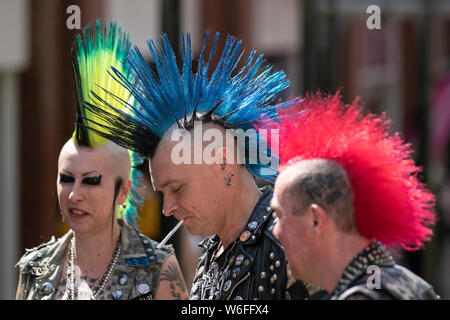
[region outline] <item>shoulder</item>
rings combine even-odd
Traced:
[[[37,275],[41,274],[46,270],[42,270],[48,262],[49,258],[53,256],[57,250],[68,236],[69,232],[57,240],[53,235],[50,241],[41,244],[33,248],[25,250],[25,254],[20,258],[16,265],[20,269],[22,273],[27,273]]]
[[[134,267],[142,267],[150,265],[161,265],[168,256],[175,254],[173,247],[171,245],[167,245],[157,248],[159,243],[151,239],[143,234],[135,228],[124,223],[122,225],[122,241],[123,255],[125,259],[125,263]]]
[[[136,230],[136,233],[144,248],[146,254],[151,262],[146,267],[154,273],[156,282],[154,285],[156,288],[154,298],[158,300],[174,300],[186,299],[188,298],[188,294],[186,286],[174,249],[172,245],[165,245],[160,248],[157,248],[159,243],[149,238]]]
[[[334,298],[337,300],[392,300],[395,298],[386,291],[382,289],[369,289],[367,285],[362,284],[351,287],[343,292],[337,297]]]
[[[381,282],[382,288],[389,292],[398,299],[403,299],[408,300],[412,299],[417,300],[430,300],[439,299],[439,296],[435,292],[431,285],[423,279],[408,269],[400,265],[396,264],[394,266],[381,269]]]
[[[385,267],[380,266],[380,275],[378,283],[375,280],[375,287],[369,289],[369,277],[373,278],[375,274],[371,275],[367,275],[360,279],[357,283],[340,294],[336,299],[341,300],[434,300],[440,298],[434,291],[433,287],[424,280],[406,268],[399,265],[395,264],[391,266]]]
[[[144,245],[148,244],[146,251],[148,252],[149,248],[151,248],[156,256],[159,262],[164,263],[168,258],[171,262],[173,258],[174,259],[176,260],[175,255],[175,250],[173,246],[174,245],[168,244],[170,245],[163,245],[162,247],[158,248],[159,242],[155,241],[144,235],[139,232],[138,231],[139,237]]]

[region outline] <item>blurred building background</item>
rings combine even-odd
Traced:
[[[449,149],[450,121],[450,1],[438,0],[195,0],[0,0],[0,204],[0,299],[14,299],[18,275],[14,265],[25,250],[64,233],[67,229],[56,212],[56,192],[57,160],[61,148],[73,131],[76,102],[69,50],[79,30],[67,28],[67,21],[73,12],[67,10],[72,4],[80,7],[81,28],[99,18],[121,22],[137,46],[148,55],[145,41],[165,31],[175,47],[180,47],[181,32],[191,32],[194,50],[198,53],[204,30],[218,31],[224,34],[230,33],[242,39],[247,48],[255,48],[264,54],[267,60],[286,72],[292,84],[283,98],[302,95],[308,91],[322,90],[332,92],[339,89],[347,103],[358,96],[373,113],[385,112],[392,120],[393,129],[400,130],[413,147],[416,163],[424,167],[423,179],[436,195],[439,220],[433,240],[421,252],[400,254],[398,260],[431,283],[444,299],[450,299],[450,277],[446,274],[450,267],[450,154]],[[161,196],[152,192],[147,173],[146,203],[141,213],[140,231],[155,239],[162,239],[176,222],[161,215]],[[189,287],[199,252],[195,244],[200,240],[181,231],[172,241],[175,246]],[[373,11],[366,11],[371,4],[380,7],[380,29],[369,29],[368,23]]]

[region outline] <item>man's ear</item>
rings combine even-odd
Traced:
[[[117,203],[119,205],[124,203],[130,191],[132,182],[131,181],[129,178],[123,182],[118,196]]]
[[[311,224],[315,233],[319,235],[321,235],[324,231],[329,219],[328,215],[323,208],[316,204],[311,204],[308,209],[308,214],[311,220]]]

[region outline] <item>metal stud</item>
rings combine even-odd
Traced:
[[[271,277],[270,281],[271,279],[271,283],[274,283],[278,278],[276,274],[275,274]]]
[[[273,287],[271,290],[271,294],[274,295],[275,294],[275,290]]]
[[[52,284],[48,282],[46,282],[42,284],[39,290],[40,294],[43,295],[47,295],[51,293],[53,288]]]
[[[280,267],[281,263],[278,259],[275,263],[275,267],[278,267],[276,268]]]
[[[271,252],[269,256],[272,261],[275,257],[275,256],[274,252]]]
[[[264,293],[264,287],[262,286],[258,286],[258,292],[262,293],[263,291]]]
[[[272,265],[269,266],[270,271],[274,271],[274,266]]]
[[[265,279],[267,275],[265,272],[261,272],[260,274],[260,278],[263,279]]]

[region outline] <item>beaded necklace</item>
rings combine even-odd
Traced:
[[[75,300],[75,283],[74,260],[74,237],[72,237],[69,250],[69,256],[67,276],[67,280],[66,293],[69,300]],[[114,252],[112,258],[107,268],[100,281],[100,285],[94,290],[91,300],[96,300],[98,296],[103,290],[110,277],[119,257],[120,253],[120,235]]]

